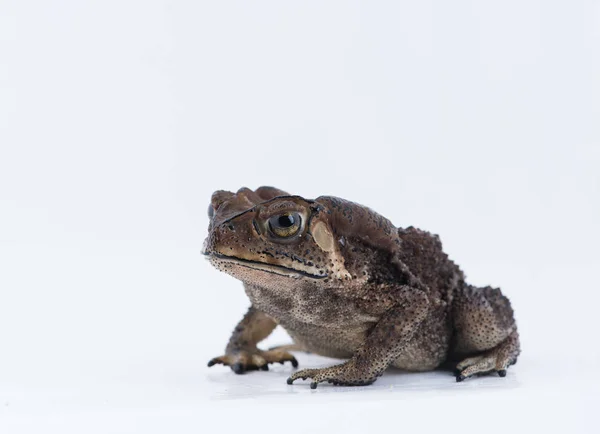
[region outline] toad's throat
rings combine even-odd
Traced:
[[[276,264],[267,263],[225,255],[217,253],[212,253],[210,254],[205,254],[209,259],[214,258],[240,266],[252,269],[290,277],[305,277],[313,279],[323,279],[329,276],[326,274],[316,275],[304,271],[291,268]]]

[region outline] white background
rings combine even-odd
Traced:
[[[598,432],[599,349],[600,191],[600,7],[597,1],[313,1],[0,1],[0,433],[367,432]],[[238,377],[223,367],[206,368],[206,361],[222,352],[232,329],[249,305],[239,282],[211,268],[199,253],[207,226],[206,210],[212,190],[273,185],[308,198],[329,193],[371,206],[400,226],[414,225],[440,234],[447,252],[462,266],[472,284],[500,286],[513,302],[522,338],[523,355],[504,380],[494,376],[457,383],[446,373],[412,374],[389,372],[373,386],[353,389],[323,385],[311,392],[306,382],[287,387],[288,366]],[[334,361],[298,353],[301,367],[326,365]],[[279,329],[265,344],[285,343],[288,337]]]

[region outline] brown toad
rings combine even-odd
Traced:
[[[311,201],[271,187],[262,187],[254,191],[242,187],[237,193],[218,191],[213,194],[209,212],[210,220],[209,233],[204,245],[204,253],[214,266],[242,281],[252,304],[248,312],[236,327],[223,355],[210,360],[209,366],[219,363],[228,365],[237,373],[255,369],[267,370],[269,363],[289,361],[296,367],[297,361],[287,350],[296,349],[348,360],[330,368],[298,370],[288,380],[288,384],[299,378],[311,378],[311,388],[324,381],[344,385],[362,385],[372,383],[390,366],[413,371],[431,370],[449,364],[455,364],[457,382],[475,374],[495,372],[504,377],[508,367],[515,363],[520,351],[518,334],[509,300],[497,288],[477,288],[467,284],[461,271],[446,255],[437,236],[415,228],[397,229],[390,221],[366,207],[336,197],[324,196]],[[256,345],[268,336],[279,323],[294,339],[294,344],[269,350],[259,350]]]

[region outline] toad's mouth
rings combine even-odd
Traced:
[[[225,255],[217,253],[204,253],[208,260],[228,263],[239,266],[284,276],[296,278],[305,277],[313,279],[323,279],[329,276],[326,274],[317,275],[304,271],[286,267],[281,265],[267,263]]]

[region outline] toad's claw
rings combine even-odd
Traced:
[[[258,370],[269,371],[268,364],[275,363],[282,363],[289,361],[294,368],[299,365],[295,357],[286,351],[278,350],[261,351],[257,349],[252,350],[240,350],[211,359],[208,363],[208,367],[218,364],[222,364],[228,366],[237,374],[243,374],[248,371]]]

